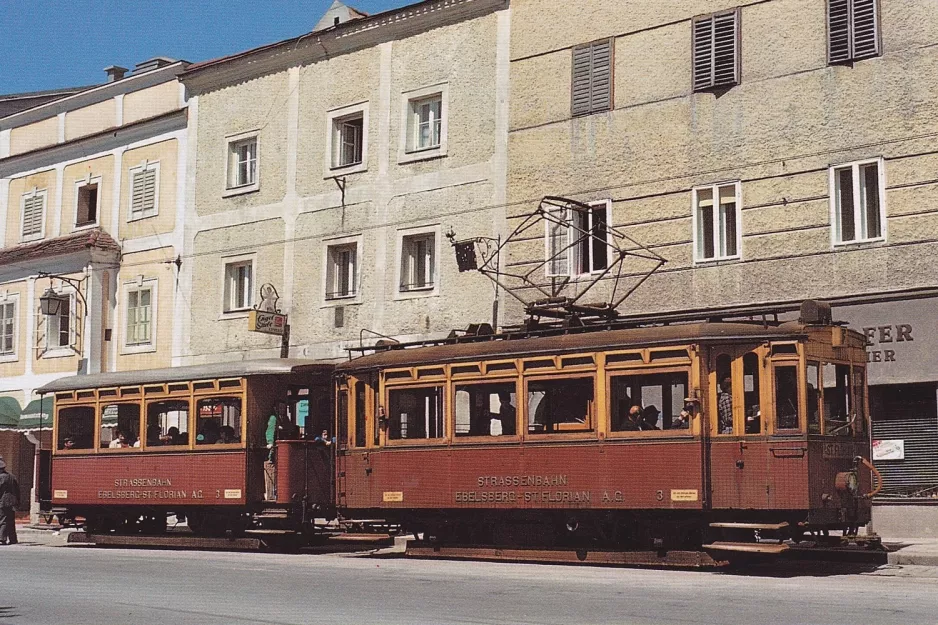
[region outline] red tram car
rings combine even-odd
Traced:
[[[298,532],[310,530],[315,517],[334,517],[332,450],[303,436],[303,430],[318,433],[333,426],[332,364],[297,360],[260,360],[152,370],[72,376],[49,383],[39,391],[55,395],[52,473],[52,511],[68,519],[82,517],[89,532],[163,532],[169,514],[187,518],[189,526],[197,534],[220,535],[262,525]],[[287,420],[282,420],[273,463],[265,434],[277,402],[288,403]],[[299,425],[295,421],[300,412],[306,416]]]
[[[445,544],[640,550],[781,551],[786,540],[838,530],[850,536],[870,520],[872,482],[867,414],[864,337],[822,318],[815,323],[709,322],[616,329],[584,329],[523,336],[492,336],[471,342],[452,341],[420,347],[390,346],[337,366],[339,454],[337,460],[336,506],[346,515],[384,518]]]

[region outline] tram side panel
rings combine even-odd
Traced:
[[[175,509],[203,506],[243,506],[246,502],[247,491],[244,450],[174,454],[161,454],[125,453],[94,457],[60,456],[53,459],[53,505],[85,509],[92,507],[134,506],[157,507]]]
[[[554,444],[471,448],[380,449],[367,452],[351,452],[343,458],[346,506],[352,510],[473,509],[528,510],[699,510],[702,506],[701,457],[699,440],[689,439],[678,442],[618,443]]]
[[[808,461],[807,446],[803,440],[711,439],[711,480],[713,510],[754,510],[763,511],[806,510],[810,507],[808,495]]]

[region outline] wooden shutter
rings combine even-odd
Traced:
[[[131,214],[134,216],[141,216],[154,210],[156,205],[156,170],[152,168],[146,168],[133,173],[132,184],[132,195]]]
[[[693,90],[697,92],[715,87],[736,85],[739,81],[739,11],[718,14],[695,18],[693,22]]]
[[[23,207],[23,219],[22,236],[24,239],[28,238],[41,237],[42,233],[44,200],[46,196],[37,194],[30,197],[24,198]]]
[[[880,52],[879,20],[877,0],[828,0],[828,54],[830,63],[844,62],[877,56]]]
[[[613,103],[612,91],[613,87],[613,40],[609,39],[573,48],[571,94],[571,112],[573,116],[587,115],[593,113],[611,110]]]

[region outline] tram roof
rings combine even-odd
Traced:
[[[423,346],[395,346],[336,365],[337,371],[402,367],[462,361],[595,351],[614,349],[648,347],[710,342],[795,339],[807,336],[807,326],[797,322],[789,322],[768,326],[761,323],[727,322],[702,322],[692,323],[607,330],[576,331],[565,334],[548,334],[527,338],[512,338],[508,335],[495,335],[482,339]]]
[[[164,383],[222,378],[231,378],[298,373],[321,373],[327,375],[332,373],[335,363],[329,361],[296,359],[259,359],[176,367],[68,376],[50,382],[35,391],[41,394],[84,389]]]

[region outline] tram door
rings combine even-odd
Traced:
[[[716,346],[711,348],[707,389],[710,429],[710,474],[711,504],[714,509],[760,509],[766,506],[768,494],[769,466],[764,441],[765,428],[763,407],[770,392],[764,374],[766,349],[758,344],[748,345]]]

